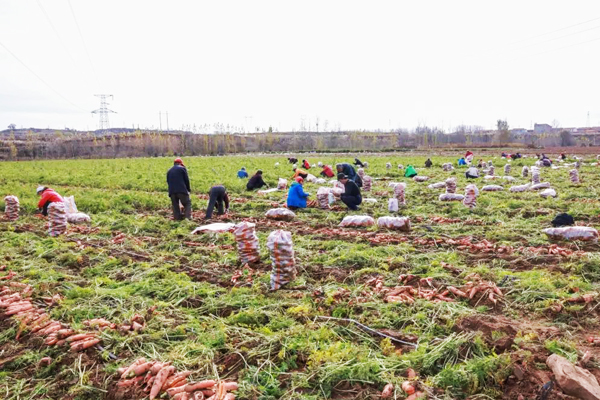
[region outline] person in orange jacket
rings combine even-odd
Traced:
[[[42,197],[38,203],[38,208],[42,214],[42,215],[47,216],[48,214],[48,206],[52,203],[57,202],[64,202],[63,198],[56,192],[52,189],[43,186],[37,187],[37,194]]]
[[[308,172],[303,170],[299,168],[294,168],[293,171],[294,171],[294,175],[292,176],[292,180],[294,180],[298,177],[303,177],[301,178],[306,179],[308,175]]]

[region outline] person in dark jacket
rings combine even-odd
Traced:
[[[268,186],[264,181],[262,177],[262,170],[258,170],[249,180],[247,183],[246,188],[250,191],[255,189],[259,189],[264,186]]]
[[[357,158],[355,158],[354,165],[358,166],[359,167],[364,168],[364,164]]]
[[[295,210],[301,208],[306,208],[307,204],[308,193],[304,192],[303,187],[303,181],[304,181],[302,177],[296,177],[294,183],[290,187],[288,192],[287,203],[287,208],[291,210]]]
[[[247,178],[248,178],[248,174],[245,168],[246,167],[242,167],[237,173],[238,178],[242,179]]]
[[[347,163],[340,163],[336,165],[337,172],[338,174],[342,173],[347,176],[349,180],[356,181],[357,176],[356,172],[353,166]]]
[[[298,159],[296,158],[288,157],[288,162],[291,164],[296,164],[298,161]]]
[[[217,206],[217,215],[223,215],[229,211],[229,198],[226,189],[223,185],[214,185],[209,191],[209,201],[205,217],[206,220],[211,219],[215,205]]]
[[[360,189],[354,181],[350,180],[348,176],[340,172],[337,177],[340,182],[345,185],[345,192],[340,196],[343,203],[347,205],[350,210],[358,210],[358,205],[362,204],[362,198],[361,194]]]
[[[167,173],[168,193],[172,202],[173,216],[175,220],[182,220],[184,217],[191,220],[191,202],[190,197],[191,189],[187,170],[180,157],[174,160],[174,165]],[[181,215],[180,202],[184,209],[184,216]]]
[[[45,187],[41,186],[37,188],[37,194],[41,197],[38,203],[38,208],[42,215],[47,216],[48,214],[48,207],[51,203],[58,202],[64,202],[63,198],[56,192],[52,189]]]
[[[430,168],[433,164],[431,160],[429,159],[431,158],[428,158],[425,163],[425,167],[428,168]]]

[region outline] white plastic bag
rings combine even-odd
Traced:
[[[314,183],[319,184],[326,184],[326,180],[322,178],[317,178]]]
[[[372,226],[376,223],[373,218],[369,216],[358,216],[352,215],[344,217],[339,226],[344,227],[368,227]]]
[[[75,212],[77,213],[68,213],[67,215],[67,219],[68,223],[73,224],[79,224],[92,222],[90,216],[84,213],[80,212]]]
[[[551,188],[543,190],[540,192],[540,196],[544,198],[553,197],[553,198],[557,197],[557,194],[555,190]]]
[[[549,188],[551,187],[551,184],[548,182],[542,182],[544,183],[539,183],[531,186],[530,189],[531,190],[539,190]]]
[[[388,170],[392,168],[392,164],[389,162],[387,162],[386,165],[386,169],[388,169]]]
[[[363,198],[362,201],[364,203],[374,204],[378,203],[378,200],[374,198]]]
[[[531,186],[532,185],[528,183],[528,184],[514,186],[510,187],[509,191],[512,192],[524,192],[529,190]]]
[[[256,193],[261,195],[273,193],[278,191],[281,189],[275,188],[270,188],[272,189],[258,190]]]
[[[428,176],[417,176],[419,175],[415,176],[414,175],[413,180],[416,182],[424,182],[430,179]]]
[[[484,191],[491,191],[489,192],[496,191],[502,191],[505,189],[501,186],[497,185],[485,185],[487,186],[483,186],[481,190]]]
[[[438,182],[428,185],[428,188],[431,189],[441,189],[446,187],[446,183],[444,182]]]
[[[286,208],[274,208],[276,209],[271,209],[266,212],[265,216],[269,219],[285,221],[289,221],[293,220],[296,216],[296,214],[292,211]]]
[[[317,179],[316,176],[313,175],[309,173],[306,178],[305,180],[308,182],[313,183],[315,183]]]
[[[409,232],[410,230],[410,219],[407,217],[398,217],[384,216],[386,217],[381,217],[377,219],[377,224],[379,228],[384,228],[404,231]]]
[[[392,213],[395,212],[397,212],[399,208],[398,205],[398,201],[396,198],[392,198],[388,200],[388,211]]]
[[[267,239],[267,247],[270,251],[270,256],[272,263],[272,270],[270,280],[271,290],[277,290],[294,280],[296,276],[295,260],[291,233],[283,230],[277,230],[272,232]]]
[[[52,202],[48,207],[48,234],[51,236],[58,236],[66,232],[67,226],[67,215],[65,211],[64,203],[60,202]]]
[[[18,219],[20,210],[20,206],[19,199],[15,196],[9,195],[4,198],[5,204],[5,214],[8,220],[14,221]]]
[[[68,214],[73,214],[78,213],[78,210],[75,203],[74,196],[71,196],[63,198],[63,202],[65,207],[65,212]]]
[[[597,242],[599,235],[597,230],[591,227],[573,226],[569,227],[565,227],[549,228],[542,230],[549,238],[557,240],[563,239],[566,240],[573,240],[592,241]]]
[[[446,193],[439,195],[439,201],[449,202],[450,201],[462,201],[464,200],[464,196],[460,194]]]
[[[278,180],[277,189],[280,190],[285,190],[287,187],[287,180],[283,178],[279,178]]]
[[[329,205],[333,204],[336,200],[335,196],[333,192],[333,189],[330,193],[329,191],[328,197],[328,201]]]
[[[212,224],[205,225],[198,227],[192,231],[192,234],[208,233],[209,232],[216,233],[220,233],[231,232],[234,228],[236,224],[230,223],[214,223]]]

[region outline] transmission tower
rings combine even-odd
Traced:
[[[108,104],[107,101],[107,97],[113,98],[113,95],[101,94],[96,94],[95,96],[100,98],[100,108],[91,112],[95,114],[99,114],[99,128],[102,132],[109,129],[109,122],[108,113],[117,113],[107,108]]]

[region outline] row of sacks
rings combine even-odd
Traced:
[[[410,231],[410,219],[407,217],[397,217],[387,216],[378,218],[376,223],[373,217],[365,215],[351,215],[343,218],[343,219],[339,225],[341,227],[370,227],[376,224],[379,228],[383,228],[408,232]]]
[[[271,285],[271,290],[277,290],[295,279],[296,273],[295,262],[292,238],[290,232],[282,230],[275,230],[267,237],[267,247],[270,252],[270,257],[272,262]],[[259,241],[256,231],[256,224],[244,221],[237,224],[229,223],[216,223],[198,227],[191,234],[204,233],[233,233],[236,241],[240,263],[245,264],[256,264],[260,262]]]

